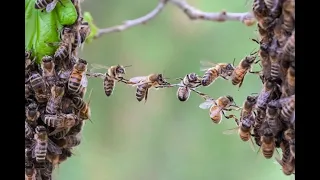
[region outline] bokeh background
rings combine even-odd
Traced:
[[[101,79],[89,79],[89,89],[94,88],[91,98],[92,118],[93,123],[88,122],[84,128],[82,144],[74,151],[75,155],[57,169],[55,173],[56,178],[60,180],[201,180],[221,179],[230,180],[287,180],[291,178],[282,174],[281,168],[273,159],[265,160],[262,155],[252,151],[248,142],[242,142],[237,134],[231,135],[223,135],[224,130],[235,127],[234,121],[223,119],[222,123],[218,125],[212,123],[208,116],[208,111],[197,108],[203,101],[199,96],[192,94],[189,100],[183,103],[176,99],[176,88],[149,91],[148,103],[139,103],[135,98],[135,88],[118,83],[112,97],[106,97],[103,90]],[[244,56],[249,54],[257,45],[249,39],[258,37],[254,27],[247,27],[238,22],[228,22],[220,23],[204,21],[190,21],[181,10],[168,3],[166,8],[154,19],[145,25],[132,28],[123,32],[105,35],[90,44],[86,44],[80,55],[91,63],[96,63],[108,66],[117,64],[132,65],[127,71],[127,77],[146,75],[157,72],[163,73],[174,82],[173,78],[181,77],[192,72],[203,74],[199,70],[199,60],[206,60],[216,62],[232,62],[235,57],[238,63]],[[119,24],[125,20],[137,18],[151,11],[157,5],[157,0],[141,0],[137,1],[119,0],[85,0],[82,4],[82,10],[91,12],[96,25],[102,28]],[[229,82],[219,79],[210,87],[198,89],[216,98],[223,95],[232,95],[238,105],[242,104],[248,94],[261,91],[261,82],[257,76],[249,74],[246,78],[241,89],[236,88]],[[246,1],[222,0],[188,0],[189,3],[202,10],[216,12],[225,9],[230,12],[244,12],[252,9],[249,5],[245,7]],[[254,69],[261,69],[258,65]]]

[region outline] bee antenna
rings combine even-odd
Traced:
[[[258,40],[253,38],[250,39],[258,44],[260,44]]]
[[[93,87],[90,91],[88,98],[88,102],[87,104],[89,107],[91,100],[91,96],[93,91]]]
[[[234,67],[235,65],[234,64],[236,59],[235,57],[232,64]]]
[[[124,67],[125,68],[133,66],[131,65],[127,65],[122,67]]]

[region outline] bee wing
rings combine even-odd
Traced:
[[[92,69],[109,69],[110,67],[99,64],[94,63],[92,64],[91,65]]]
[[[88,80],[86,75],[84,73],[83,75],[80,83],[83,87],[87,87],[88,84]]]
[[[35,153],[36,141],[33,141],[32,146],[31,144],[30,150],[32,154],[32,158],[35,158],[36,157]]]
[[[234,128],[225,130],[224,132],[223,130],[223,134],[228,135],[234,134],[238,132],[239,128],[240,127],[236,127]]]
[[[205,71],[211,68],[216,66],[218,64],[212,63],[214,62],[204,61],[200,61],[200,71]]]
[[[255,145],[254,147],[254,142],[251,136],[250,135],[250,139],[249,137],[250,141],[249,144],[251,149],[255,152],[256,152]]]
[[[46,11],[49,13],[50,12],[55,8],[58,1],[59,0],[54,0],[46,6]]]
[[[148,76],[136,76],[138,77],[134,77],[130,79],[129,78],[129,82],[133,84],[133,86],[138,86],[143,84],[147,82],[146,80],[148,79]]]
[[[61,154],[62,152],[60,148],[50,139],[48,137],[48,150],[53,153],[57,154]]]
[[[199,105],[199,108],[204,109],[209,109],[214,103],[214,101],[210,99],[208,100],[207,100]]]
[[[48,134],[48,136],[51,136],[58,133],[59,132],[60,132],[65,129],[61,128],[56,128],[55,130]]]

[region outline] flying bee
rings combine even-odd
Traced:
[[[279,109],[276,107],[269,104],[267,105],[266,114],[266,121],[268,124],[270,128],[271,129],[272,129],[274,135],[277,135],[280,131],[282,128],[282,127],[279,121]]]
[[[61,105],[61,102],[64,95],[65,94],[64,85],[62,82],[58,82],[56,83],[51,88],[51,96],[48,101],[46,107],[46,113],[49,114],[57,114],[58,111]]]
[[[43,71],[43,77],[46,82],[50,85],[50,87],[54,84],[57,79],[57,77],[55,69],[55,65],[52,57],[50,56],[44,56],[42,59],[42,66],[41,64]]]
[[[272,129],[269,127],[268,123],[264,123],[265,127],[265,128],[260,129],[262,130],[262,135],[260,141],[261,141],[261,145],[259,150],[261,149],[263,155],[266,159],[270,159],[273,155],[276,147],[276,140],[273,133]]]
[[[200,61],[201,67],[200,66],[200,71],[205,71],[205,73],[203,77],[202,78],[201,85],[204,86],[209,86],[219,77],[220,77],[226,80],[229,80],[234,70],[234,68],[232,64],[228,63],[218,63],[216,64],[212,62],[202,61]]]
[[[86,74],[87,68],[87,61],[79,58],[78,62],[75,64],[72,71],[68,81],[68,91],[72,94],[79,94],[80,90],[81,92],[81,87],[87,87],[88,82],[85,72]]]
[[[38,105],[34,102],[31,102],[25,109],[26,121],[29,123],[33,125],[37,123],[38,122],[36,122],[39,117],[40,117],[40,113],[38,109]]]
[[[38,72],[34,71],[30,73],[30,77],[28,78],[27,82],[30,82],[30,85],[33,90],[35,94],[35,97],[39,103],[43,103],[47,101],[47,93],[46,86],[45,82],[43,78]]]
[[[49,136],[51,136],[63,130],[63,129],[67,129],[72,127],[75,125],[77,118],[77,116],[73,114],[61,114],[63,113],[56,115],[52,115],[48,114],[44,115],[43,122],[49,126],[55,128],[55,130],[50,133]]]
[[[291,156],[289,144],[287,141],[282,141],[280,145],[280,149],[281,148],[283,153],[282,154],[282,158],[281,160],[278,158],[277,157],[275,158],[278,163],[282,166],[282,170],[285,175],[290,175],[294,173],[295,169],[294,158]]]
[[[290,33],[294,30],[295,26],[295,0],[287,0],[283,2],[282,14],[283,18],[283,22],[282,27],[287,33]]]
[[[265,110],[261,108],[257,108],[256,113],[257,111],[257,115],[255,117],[255,122],[253,128],[254,137],[255,141],[258,146],[261,146],[261,138],[260,131],[262,124],[264,121],[266,117],[266,112]]]
[[[234,115],[232,115],[226,116],[224,112],[225,111],[229,111],[234,110],[236,109],[232,109],[232,107],[238,108],[236,110],[237,110],[241,109],[237,106],[235,104],[233,97],[232,97],[228,95],[226,96],[224,96],[220,97],[216,100],[213,99],[208,97],[204,97],[206,101],[200,104],[199,107],[202,109],[206,109],[210,108],[209,113],[209,115],[211,119],[215,124],[219,124],[220,123],[222,119],[222,114],[226,119],[232,118],[236,119]]]
[[[276,86],[274,81],[273,81],[269,78],[268,80],[267,78],[263,85],[263,87],[261,91],[258,96],[256,106],[258,108],[264,109],[264,111],[267,107],[267,103],[272,92],[274,91],[275,87]]]
[[[79,112],[80,119],[85,120],[89,119],[90,121],[91,119],[91,110],[90,106],[92,90],[94,89],[91,89],[88,99],[89,99],[87,103],[85,102],[84,101],[80,96],[74,96],[72,99],[72,100],[74,104],[74,106]]]
[[[255,61],[257,56],[256,55],[254,56],[257,52],[254,53],[252,53],[248,56],[247,56],[239,62],[238,66],[236,66],[231,76],[231,80],[233,85],[238,85],[239,89],[241,87],[245,76],[247,72],[255,74],[258,74],[259,72],[252,71],[252,66],[254,62],[255,64],[260,61]]]
[[[47,11],[48,13],[52,11],[55,7],[58,2],[59,2],[63,5],[61,1],[62,0],[36,0],[35,5],[35,9],[46,9],[46,13]]]
[[[42,163],[40,162],[45,162],[47,153],[47,150],[54,153],[59,154],[61,154],[61,149],[48,138],[48,136],[46,128],[43,126],[37,126],[35,129],[34,142],[31,148],[32,150],[32,158],[35,158],[37,162]]]
[[[290,151],[290,152],[293,158],[295,158],[295,132],[292,128],[288,128],[284,133],[284,138],[287,142],[288,140]]]
[[[251,147],[253,151],[255,151],[254,144],[254,143],[251,137],[252,135],[251,133],[252,127],[254,123],[254,116],[251,114],[250,116],[246,116],[239,124],[238,123],[236,128],[235,128],[224,131],[223,134],[232,134],[236,131],[234,130],[238,131],[238,133],[240,137],[241,140],[246,142],[247,140],[248,142],[250,138],[250,147]]]
[[[94,68],[91,69],[92,72],[92,69],[104,69],[108,71],[104,74],[100,73],[87,73],[88,76],[97,77],[99,77],[103,79],[103,85],[106,96],[109,97],[113,92],[115,87],[115,83],[116,81],[119,82],[127,83],[128,81],[122,76],[124,76],[126,72],[125,69],[126,67],[130,67],[132,65],[127,66],[123,66],[119,65],[109,67],[98,64],[92,64],[90,65]]]
[[[28,139],[32,139],[34,136],[33,130],[31,126],[25,121],[25,138]]]
[[[253,110],[255,105],[257,101],[257,96],[254,96],[250,95],[249,97],[248,95],[244,103],[243,104],[240,114],[240,121],[244,118],[252,115],[253,114]]]
[[[202,78],[198,76],[198,75],[194,73],[189,73],[191,74],[187,74],[184,78],[177,78],[177,80],[181,80],[180,84],[177,84],[180,86],[177,91],[177,96],[180,101],[187,101],[190,96],[191,90],[199,94],[195,89],[196,88],[200,86],[201,86],[201,84]]]
[[[151,74],[147,76],[140,76],[134,77],[129,80],[128,84],[132,84],[132,85],[137,87],[136,94],[136,98],[139,102],[145,99],[145,103],[146,103],[148,96],[148,92],[150,88],[156,88],[171,87],[169,83],[164,79],[167,79],[163,77],[163,74],[154,73],[156,74]]]

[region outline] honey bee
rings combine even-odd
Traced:
[[[274,24],[274,31],[273,29],[274,36],[277,40],[277,42],[279,46],[279,48],[283,48],[287,40],[288,39],[287,34],[282,27],[283,21],[283,16],[279,16],[281,17],[275,19]]]
[[[206,101],[200,104],[199,107],[202,109],[206,109],[210,108],[209,113],[209,115],[214,124],[218,124],[220,123],[222,119],[222,114],[225,118],[229,119],[230,118],[235,118],[235,116],[233,115],[226,116],[224,112],[225,111],[229,111],[234,110],[236,109],[232,109],[232,107],[238,108],[236,110],[237,110],[241,109],[237,106],[235,104],[233,97],[232,97],[228,95],[226,96],[222,96],[220,97],[216,100],[213,99],[208,97],[205,97]]]
[[[47,11],[48,13],[52,11],[55,7],[58,2],[59,2],[63,5],[61,1],[62,0],[36,0],[35,5],[35,9],[46,9],[46,13]]]
[[[295,131],[291,128],[287,129],[284,133],[284,138],[287,142],[288,140],[291,155],[294,159],[295,157]]]
[[[259,150],[261,149],[263,155],[266,159],[270,159],[273,155],[276,147],[276,140],[273,133],[272,129],[269,127],[267,123],[263,123],[265,124],[265,128],[262,128],[262,135],[260,141],[261,141],[261,145]]]
[[[270,11],[267,7],[264,0],[254,0],[253,2],[252,9],[254,17],[255,17],[262,28],[266,30],[272,27],[272,23],[274,19],[274,18],[269,15]]]
[[[58,145],[62,148],[70,148],[80,145],[81,141],[81,136],[77,135],[69,135],[65,137],[66,138],[61,139]]]
[[[28,78],[27,83],[30,82],[30,85],[33,90],[35,94],[35,97],[39,103],[43,103],[47,101],[47,93],[46,86],[45,82],[43,78],[38,72],[34,71],[30,73],[30,77]]]
[[[241,87],[245,76],[247,72],[255,74],[257,74],[260,72],[256,72],[251,70],[254,62],[255,64],[259,61],[255,61],[257,56],[254,56],[257,52],[253,53],[252,53],[248,56],[247,56],[239,62],[238,67],[237,65],[232,73],[231,78],[231,80],[233,85],[238,85],[239,89]]]
[[[202,78],[201,85],[204,86],[209,86],[219,77],[224,78],[222,79],[228,80],[231,76],[234,70],[234,68],[232,64],[228,63],[217,63],[217,64],[210,62],[204,61],[200,61],[201,67],[200,66],[200,71],[205,71],[205,73],[203,77]]]
[[[25,99],[28,99],[32,94],[33,96],[33,93],[31,87],[29,83],[26,83],[25,86]]]
[[[286,43],[283,48],[282,56],[281,58],[283,59],[282,66],[285,68],[289,68],[287,67],[291,64],[289,63],[295,60],[295,31],[293,31],[292,35],[289,37]]]
[[[41,174],[41,179],[44,180],[50,180],[52,179],[53,165],[51,163],[47,163],[47,164],[46,168],[40,170]]]
[[[25,138],[28,139],[32,139],[34,136],[33,130],[31,126],[25,121]]]
[[[282,141],[280,145],[280,149],[281,148],[283,153],[282,154],[282,158],[281,160],[278,158],[277,157],[275,158],[278,163],[282,166],[282,170],[285,175],[290,175],[294,173],[295,169],[295,162],[293,157],[291,156],[289,144],[287,141]]]
[[[57,132],[53,132],[55,133],[50,137],[54,137],[52,138],[59,140],[64,138],[68,133],[70,129],[71,128],[60,128],[62,129],[57,129]]]
[[[53,114],[51,115],[57,114],[58,110],[59,107],[60,109],[62,99],[64,95],[65,92],[64,88],[64,84],[61,82],[57,82],[56,84],[51,87],[51,96],[48,101],[46,107],[46,113],[49,114]]]
[[[271,129],[272,129],[274,135],[277,135],[280,131],[282,128],[282,127],[279,121],[279,109],[276,107],[269,104],[267,105],[266,114],[266,121],[268,124],[270,128]]]
[[[75,135],[79,134],[82,130],[85,124],[85,121],[79,121],[77,125],[76,125],[71,128],[70,129],[70,130],[67,135],[69,136],[70,135]]]
[[[74,96],[72,99],[72,100],[74,104],[74,106],[79,112],[80,119],[85,120],[89,119],[91,122],[91,110],[90,105],[91,99],[92,89],[91,89],[88,99],[89,99],[87,103],[85,102],[84,101],[80,96]]]
[[[75,113],[74,112],[74,108],[73,103],[71,98],[65,97],[62,99],[61,106],[62,113],[69,114]]]
[[[62,153],[58,155],[50,153],[48,153],[49,155],[47,157],[49,162],[51,162],[53,167],[55,167],[66,160],[68,158],[72,156],[72,151],[71,153],[70,149],[63,148],[62,151]]]
[[[34,165],[31,158],[29,157],[31,157],[31,153],[30,149],[26,148],[25,151],[25,180],[31,180],[35,179],[36,173],[36,169],[35,171]]]
[[[295,0],[287,0],[283,2],[282,14],[283,18],[283,22],[282,27],[287,33],[291,33],[295,27]]]
[[[57,79],[57,77],[55,69],[55,65],[53,61],[53,58],[50,56],[44,56],[42,59],[42,63],[43,77],[46,83],[47,82],[50,86],[50,87],[54,84]]]
[[[47,152],[47,160],[51,163],[53,167],[56,167],[58,165],[59,161],[59,156],[62,154],[56,154],[49,152]]]
[[[68,82],[69,79],[72,71],[74,69],[72,68],[68,69],[62,69],[58,72],[58,76],[60,80],[60,81],[67,82]]]
[[[36,122],[39,117],[40,117],[40,113],[38,109],[38,105],[34,102],[31,102],[25,109],[26,121],[29,123],[33,125],[37,123],[38,122]]]
[[[157,74],[151,74],[147,76],[139,76],[131,78],[128,83],[131,84],[133,84],[133,86],[137,86],[136,94],[136,98],[139,102],[145,99],[145,103],[146,103],[148,95],[148,92],[150,88],[156,88],[170,87],[170,83],[168,83],[165,79],[162,74],[159,74],[155,73]]]
[[[32,63],[31,57],[32,55],[32,51],[27,51],[26,49],[25,54],[25,68],[27,69]]]
[[[123,78],[126,72],[125,73],[125,68],[128,67],[132,66],[131,65],[127,66],[123,66],[119,65],[109,67],[98,64],[91,64],[92,67],[91,71],[94,69],[105,69],[108,71],[104,74],[100,73],[87,73],[88,76],[99,77],[103,79],[103,85],[106,96],[109,97],[113,92],[115,87],[115,83],[116,81],[119,82],[127,83],[129,81]]]
[[[242,108],[240,112],[240,121],[244,118],[252,115],[253,114],[253,110],[255,105],[257,101],[257,96],[254,96],[250,95],[249,97],[248,95],[244,103],[243,104]]]
[[[74,43],[76,44],[80,44],[81,48],[81,50],[82,50],[84,46],[83,46],[86,39],[89,35],[91,32],[90,26],[89,26],[88,22],[81,22],[80,26],[79,27],[79,31],[78,36],[79,34],[80,38],[76,38],[76,40],[80,39],[81,41],[80,43],[76,42]],[[76,51],[73,52],[76,53]]]
[[[275,79],[280,79],[280,65],[279,58],[278,58],[280,53],[279,50],[276,37],[275,39],[274,37],[270,47],[269,48],[269,55],[271,63],[271,78],[277,80]]]
[[[232,134],[236,131],[234,130],[238,131],[238,133],[240,137],[241,140],[246,142],[247,140],[248,142],[250,138],[250,147],[251,147],[253,151],[255,151],[254,144],[254,143],[251,137],[252,135],[251,133],[252,127],[254,123],[254,117],[251,113],[251,115],[247,116],[241,120],[239,124],[237,124],[237,127],[232,129],[229,129],[223,132],[223,134],[228,134],[226,135]]]
[[[270,100],[269,105],[270,105],[274,106],[278,108],[282,107],[282,108],[280,112],[281,121],[282,119],[285,123],[291,120],[293,115],[294,115],[295,107],[295,95],[291,95],[291,96],[277,100],[271,101]]]
[[[255,117],[255,122],[253,127],[254,139],[257,145],[260,146],[261,146],[261,138],[260,131],[262,124],[265,120],[266,116],[266,112],[265,110],[261,108],[257,108],[256,113],[257,111],[257,115]]]
[[[281,1],[277,0],[264,0],[266,7],[269,9],[271,17],[275,18],[279,16],[281,12]]]
[[[269,78],[270,79],[266,79],[266,81],[265,81],[262,89],[258,96],[256,106],[258,108],[264,109],[264,111],[267,107],[267,103],[272,92],[274,91],[275,87],[275,82]]]
[[[290,67],[289,67],[287,71],[287,75],[285,81],[282,86],[282,89],[283,95],[290,96],[295,94],[295,62],[292,62]]]
[[[180,86],[177,91],[177,96],[180,101],[187,101],[190,96],[191,90],[192,90],[199,94],[197,90],[196,92],[195,88],[199,87],[201,85],[201,81],[202,79],[198,75],[194,73],[189,73],[191,74],[187,74],[184,78],[177,78],[177,80],[181,80],[180,84],[177,84]]]
[[[35,142],[33,144],[31,148],[32,152],[32,158],[35,158],[37,162],[45,162],[47,153],[47,150],[54,153],[59,154],[61,154],[61,149],[48,138],[47,131],[45,127],[43,126],[37,126],[35,129],[35,133],[34,138]]]
[[[51,127],[57,128],[48,135],[51,136],[63,130],[63,129],[67,129],[70,128],[75,125],[77,118],[77,116],[73,114],[61,114],[63,113],[56,115],[45,114],[43,119],[44,123]]]
[[[79,94],[81,90],[81,87],[87,87],[88,82],[85,72],[86,74],[87,68],[87,61],[82,59],[79,59],[77,63],[74,66],[68,81],[68,91],[72,94]]]

